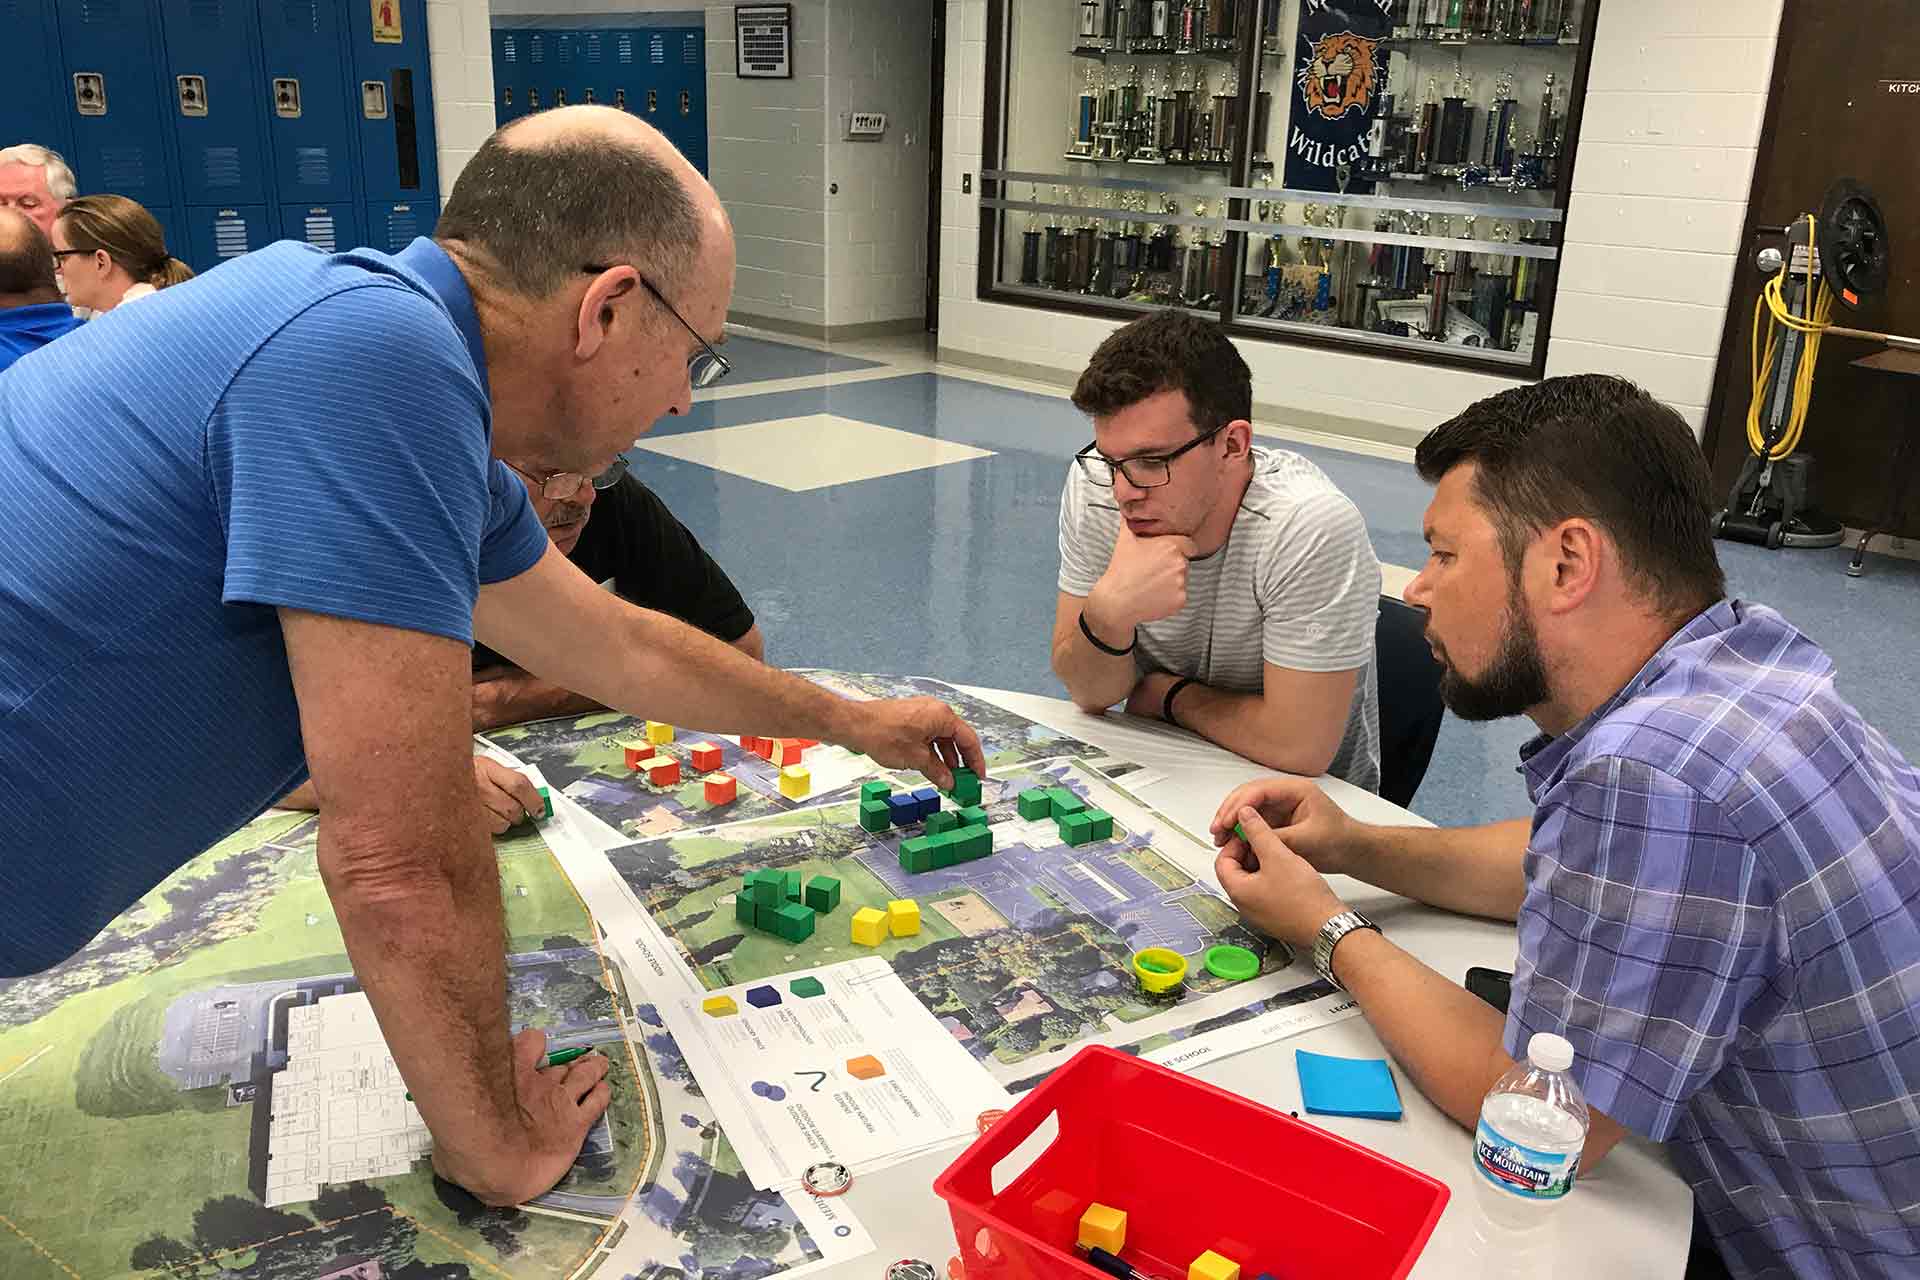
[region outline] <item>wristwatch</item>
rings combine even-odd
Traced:
[[[1315,938],[1312,956],[1314,967],[1322,978],[1339,990],[1347,990],[1335,977],[1332,967],[1332,960],[1335,949],[1342,939],[1356,930],[1365,929],[1381,932],[1376,924],[1357,911],[1347,910],[1332,917],[1324,923]]]

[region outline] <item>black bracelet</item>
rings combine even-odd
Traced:
[[[1163,699],[1162,718],[1167,723],[1184,728],[1175,718],[1173,712],[1174,701],[1178,694],[1191,685],[1197,683],[1194,678],[1184,677],[1176,681],[1168,690]]]
[[[1082,611],[1079,617],[1079,628],[1089,643],[1102,652],[1111,656],[1126,656],[1134,652],[1137,645],[1137,629],[1126,648],[1119,648],[1109,645],[1096,636],[1089,626]]]

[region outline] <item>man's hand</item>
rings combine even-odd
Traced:
[[[1298,948],[1309,947],[1325,921],[1347,909],[1315,868],[1291,849],[1262,819],[1258,811],[1248,806],[1236,816],[1248,838],[1231,837],[1216,860],[1216,873],[1224,890],[1245,919],[1263,933]]]
[[[488,1159],[463,1158],[436,1148],[432,1162],[440,1176],[465,1188],[486,1204],[499,1207],[516,1205],[546,1192],[563,1178],[578,1156],[589,1130],[610,1105],[609,1060],[601,1053],[590,1053],[560,1067],[542,1069],[547,1040],[543,1030],[529,1027],[514,1036],[512,1043],[514,1083],[524,1130],[524,1148]]]
[[[1109,566],[1088,596],[1088,625],[1097,631],[1101,626],[1118,633],[1100,636],[1107,643],[1121,648],[1131,643],[1133,630],[1143,623],[1170,618],[1186,607],[1190,560],[1196,549],[1191,538],[1172,535],[1138,538],[1122,520]]]
[[[952,789],[952,768],[964,764],[984,779],[987,771],[978,735],[945,702],[933,697],[848,703],[852,724],[836,739],[842,744],[886,767],[916,769],[943,791]]]
[[[1130,715],[1157,720],[1161,719],[1166,694],[1178,680],[1176,676],[1163,672],[1153,672],[1142,676],[1127,699],[1125,711]]]
[[[1250,808],[1261,816],[1263,826],[1271,826],[1289,849],[1324,874],[1347,874],[1350,854],[1358,842],[1362,825],[1353,819],[1310,780],[1275,776],[1245,784],[1231,792],[1221,803],[1210,828],[1216,845],[1224,848],[1236,839],[1233,828],[1239,822],[1250,835],[1254,828],[1243,823],[1240,814]]]
[[[543,807],[537,788],[527,776],[481,754],[473,757],[474,775],[484,818],[493,834],[500,835],[521,822],[542,811]]]

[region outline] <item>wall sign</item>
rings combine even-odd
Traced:
[[[792,7],[790,3],[735,5],[737,65],[737,78],[792,78]]]
[[[372,32],[374,41],[378,43],[402,43],[403,39],[400,0],[370,0],[372,19]]]
[[[1284,185],[1291,188],[1324,191],[1340,190],[1338,174],[1343,167],[1356,172],[1367,153],[1367,138],[1376,118],[1383,111],[1387,69],[1387,39],[1391,34],[1391,12],[1386,0],[1303,0],[1299,21],[1290,129],[1286,145]],[[1347,189],[1364,193],[1372,190],[1372,183],[1354,178]]]

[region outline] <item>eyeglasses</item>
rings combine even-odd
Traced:
[[[1089,481],[1100,487],[1113,488],[1115,471],[1124,476],[1133,487],[1144,489],[1165,486],[1170,480],[1170,466],[1178,458],[1215,436],[1228,425],[1223,423],[1197,437],[1173,452],[1162,455],[1144,455],[1118,460],[1109,459],[1098,452],[1097,442],[1091,443],[1074,456]]]
[[[687,364],[690,384],[696,390],[712,387],[731,371],[731,365],[677,310],[645,276],[641,275],[639,280],[644,289],[663,307],[695,338],[701,349],[689,356]],[[581,269],[585,273],[598,275],[612,269],[612,265],[598,265],[588,264]]]
[[[56,259],[61,259],[68,256],[85,255],[89,255],[96,251],[85,249],[69,249],[65,250],[54,250],[51,255]]]
[[[617,455],[613,464],[603,472],[590,478],[582,473],[552,472],[543,476],[534,474],[508,461],[507,466],[536,485],[544,499],[550,501],[565,501],[573,498],[589,483],[595,491],[603,491],[616,485],[625,475],[632,462],[626,455]]]

